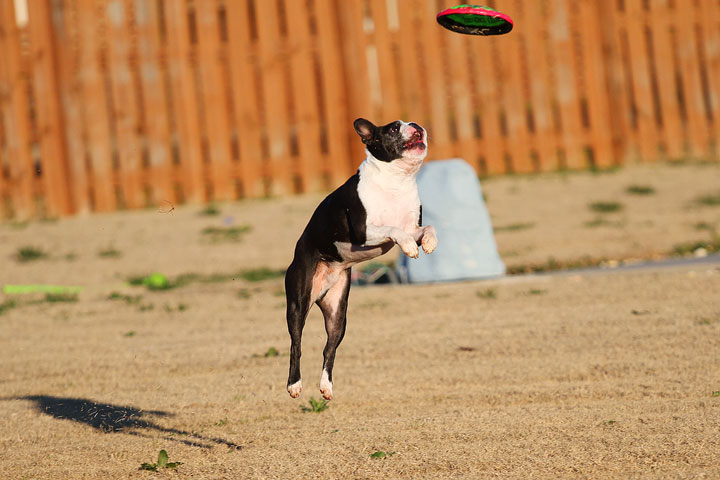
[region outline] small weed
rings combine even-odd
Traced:
[[[671,252],[672,255],[679,256],[685,256],[692,255],[696,250],[703,249],[708,253],[720,252],[720,236],[714,236],[712,240],[691,242],[676,244]]]
[[[186,304],[180,303],[178,303],[176,307],[174,307],[166,302],[163,307],[165,311],[169,313],[176,312],[181,312],[185,311],[189,308]]]
[[[497,297],[497,293],[495,289],[491,288],[482,291],[478,291],[476,292],[476,296],[480,298],[490,299],[494,299]]]
[[[715,194],[707,194],[696,198],[695,203],[699,205],[708,206],[720,206],[720,192]]]
[[[476,349],[475,347],[463,346],[459,346],[458,349],[458,351],[469,352],[476,351]]]
[[[223,426],[227,424],[228,423],[228,419],[226,418],[224,418],[215,423],[215,426]]]
[[[233,242],[238,242],[242,240],[243,236],[251,230],[250,225],[239,225],[241,226],[219,227],[207,227],[202,230],[202,234],[208,237],[213,242],[220,242],[224,241]]]
[[[267,358],[270,357],[274,357],[279,356],[279,351],[274,347],[270,347],[267,352],[265,352],[263,356]]]
[[[237,294],[238,298],[243,299],[247,299],[251,298],[251,293],[248,289],[242,288],[244,289],[240,289]]]
[[[618,202],[606,201],[608,202],[601,201],[589,204],[588,206],[592,211],[600,213],[612,213],[621,211],[623,209],[623,205]]]
[[[606,219],[601,216],[599,216],[594,219],[590,221],[584,222],[583,225],[588,228],[593,228],[597,227],[604,226],[623,227],[623,222],[610,221]]]
[[[45,302],[53,303],[64,302],[70,303],[78,301],[78,297],[77,293],[46,293],[44,298]]]
[[[651,313],[650,311],[646,310],[640,310],[634,309],[630,312],[634,315],[646,315]]]
[[[221,212],[219,208],[214,204],[213,205],[212,203],[207,205],[204,209],[199,212],[200,215],[205,216],[215,216],[220,214]]]
[[[387,458],[395,454],[397,452],[391,452],[377,451],[371,454],[370,453],[370,458],[375,459],[382,459]]]
[[[135,331],[129,331],[124,334],[124,337],[129,337],[127,338],[133,337],[137,334],[136,333]]]
[[[76,253],[72,252],[65,254],[64,259],[67,261],[73,261],[77,260],[78,256]]]
[[[143,285],[143,282],[146,277],[146,275],[140,275],[138,276],[132,276],[128,278],[127,279],[128,284],[134,286],[138,286]]]
[[[8,299],[0,303],[0,315],[1,315],[13,308],[17,307],[18,306],[17,302],[13,299]]]
[[[712,397],[720,397],[720,391],[713,391],[712,393]]]
[[[19,248],[16,254],[16,259],[20,262],[24,263],[41,259],[45,258],[49,255],[40,248],[31,246],[25,246]]]
[[[142,295],[128,295],[122,294],[118,292],[113,292],[106,298],[109,300],[118,300],[123,301],[128,304],[133,305],[139,304],[142,299]]]
[[[146,304],[140,305],[138,309],[140,312],[151,311],[154,309],[154,304],[150,303],[151,304]]]
[[[716,234],[717,230],[716,229],[716,225],[707,222],[702,221],[697,223],[694,226],[695,230],[702,231],[707,231]]]
[[[710,325],[713,323],[712,319],[705,317],[698,319],[696,322],[697,325]]]
[[[116,249],[112,246],[105,248],[98,251],[98,256],[102,258],[119,258],[122,256],[122,252]]]
[[[272,269],[265,267],[261,267],[261,268],[249,270],[245,270],[239,273],[239,276],[245,280],[251,282],[257,282],[281,277],[285,274],[285,270],[280,270]]]
[[[531,222],[527,223],[519,223],[502,226],[494,227],[494,232],[512,232],[524,230],[532,228],[536,225],[534,224],[536,223]]]
[[[618,423],[614,420],[608,420],[603,423],[607,425],[612,425],[616,423]]]
[[[148,463],[142,463],[140,469],[145,470],[157,471],[164,468],[175,468],[183,463],[181,462],[169,462],[168,456],[167,452],[163,448],[159,453],[157,462],[152,464]]]
[[[530,290],[529,290],[528,294],[533,295],[543,295],[547,293],[548,292],[547,290],[539,289],[532,289]]]
[[[327,401],[323,399],[317,400],[312,396],[309,401],[310,407],[304,406],[300,407],[303,412],[307,413],[311,412],[314,413],[318,413],[323,411],[329,408]]]
[[[645,185],[631,185],[626,188],[625,193],[633,195],[651,195],[656,193],[655,189],[651,186]]]

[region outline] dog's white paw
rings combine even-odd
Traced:
[[[423,250],[427,255],[433,252],[437,246],[438,240],[434,228],[430,226],[429,228],[426,228],[421,241],[421,245]]]
[[[400,247],[405,255],[412,258],[418,258],[419,254],[419,249],[417,244],[413,238],[409,234],[406,238],[402,238],[400,241],[396,242]]]
[[[323,371],[320,383],[320,391],[324,399],[328,400],[332,400],[333,397],[332,384],[329,379],[327,372]]]
[[[302,382],[300,379],[299,381],[287,387],[288,392],[292,398],[297,398],[300,394],[302,390]]]

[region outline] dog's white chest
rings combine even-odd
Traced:
[[[385,226],[392,226],[404,230],[413,229],[418,225],[420,202],[417,186],[414,175],[410,176],[404,175],[392,175],[387,172],[374,169],[363,164],[360,169],[360,180],[358,184],[358,195],[366,211],[368,225]]]

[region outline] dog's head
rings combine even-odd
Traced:
[[[408,123],[398,120],[383,126],[376,126],[371,122],[363,118],[359,118],[354,121],[354,127],[370,154],[377,159],[384,162],[390,162],[401,159],[407,159],[415,162],[423,160],[427,154],[427,138],[425,130],[416,123]]]

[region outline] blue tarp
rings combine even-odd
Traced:
[[[505,266],[498,254],[490,218],[484,203],[481,187],[475,171],[468,163],[460,159],[429,162],[425,165],[418,176],[418,187],[423,209],[423,225],[431,225],[436,228],[439,243],[433,254],[428,255],[421,251],[419,259],[411,259],[404,255],[400,255],[398,266],[400,277],[412,283],[477,279],[501,276],[505,274]]]

